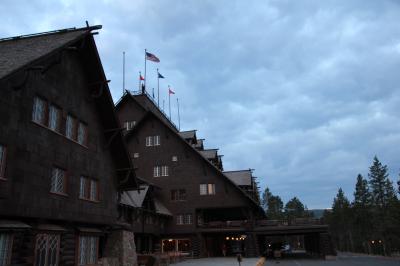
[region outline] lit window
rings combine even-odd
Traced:
[[[58,168],[54,167],[52,170],[51,183],[51,187],[50,191],[54,193],[58,193],[65,194],[66,192],[66,174],[65,170]]]
[[[176,162],[177,160],[178,162],[178,157],[176,156],[172,156],[172,161]]]
[[[169,175],[168,172],[168,166],[161,166],[161,176],[168,176]]]
[[[6,147],[0,144],[0,179],[5,179],[5,175],[6,159]]]
[[[66,137],[70,139],[75,140],[76,136],[75,131],[76,131],[75,126],[76,128],[75,118],[70,115],[67,115],[66,124]]]
[[[215,193],[215,184],[200,184],[200,195],[214,195]]]
[[[81,176],[80,179],[80,184],[79,197],[82,199],[84,199],[92,201],[98,201],[99,199],[99,195],[98,182],[97,180],[88,178]]]
[[[34,97],[33,110],[32,116],[32,120],[36,122],[44,125],[45,124],[46,114],[46,101],[41,98],[37,97]]]
[[[159,177],[160,175],[160,166],[155,166],[153,169],[153,176],[155,177]]]
[[[53,105],[50,105],[49,110],[49,116],[48,127],[53,130],[56,131],[58,131],[60,127],[60,116],[61,112],[59,108]]]
[[[60,235],[56,234],[36,234],[35,257],[35,266],[51,266],[59,264],[59,257],[60,239]]]
[[[80,236],[79,239],[79,255],[78,260],[79,266],[88,265],[94,265],[97,263],[98,257],[98,247],[99,237],[93,236]]]
[[[4,233],[0,233],[0,265],[4,265],[6,266],[10,264],[11,255],[12,249],[12,234]]]
[[[86,145],[87,133],[87,126],[81,122],[79,122],[77,138],[78,143],[82,145]]]
[[[192,224],[192,214],[185,214],[184,217],[184,222],[183,220],[184,224]]]
[[[133,158],[139,158],[139,153],[134,153],[133,156]]]

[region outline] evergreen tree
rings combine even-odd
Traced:
[[[386,181],[388,177],[387,168],[386,164],[383,166],[376,156],[375,156],[373,160],[373,163],[371,167],[370,166],[370,171],[368,175],[369,177],[369,182],[371,190],[372,196],[373,205],[382,207],[386,206],[387,202],[387,199],[385,195],[386,185],[387,187]]]
[[[282,219],[283,209],[283,203],[280,197],[278,196],[273,195],[270,191],[268,187],[267,187],[264,192],[262,196],[262,204],[266,213],[268,219]]]
[[[285,214],[288,219],[307,217],[306,213],[305,208],[302,202],[296,197],[294,197],[286,203],[285,208]]]
[[[354,244],[356,251],[361,252],[369,253],[371,248],[369,243],[370,237],[370,232],[372,224],[371,221],[371,195],[369,191],[367,179],[366,181],[360,173],[357,178],[354,195],[354,200],[352,204],[353,213],[352,228],[352,235],[354,239]]]
[[[342,251],[346,251],[353,250],[353,244],[351,234],[351,230],[350,226],[351,222],[350,214],[351,214],[350,208],[350,204],[349,200],[345,196],[343,191],[340,187],[334,201],[332,207],[332,213],[330,218],[330,222],[333,239],[335,242],[338,249]]]

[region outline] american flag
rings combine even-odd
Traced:
[[[156,63],[160,62],[159,57],[158,59],[155,55],[148,52],[146,52],[146,59],[154,62],[158,62]]]

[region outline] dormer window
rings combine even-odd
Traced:
[[[124,124],[124,128],[128,131],[132,129],[136,124],[136,121],[126,121]]]
[[[146,146],[159,146],[160,144],[160,136],[158,135],[154,136],[147,136],[146,139]]]

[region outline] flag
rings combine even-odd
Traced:
[[[141,74],[139,77],[139,80],[142,80],[140,81],[145,80],[143,76]]]
[[[146,59],[154,62],[158,62],[156,63],[160,62],[159,57],[158,59],[155,55],[148,52],[146,52]]]
[[[159,72],[158,74],[158,78],[160,78],[164,79],[166,77],[162,76]]]
[[[169,95],[174,94],[176,93],[169,88]]]

